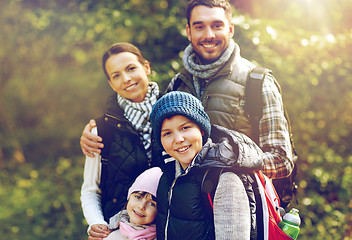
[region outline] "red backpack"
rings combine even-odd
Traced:
[[[283,219],[278,210],[280,206],[280,201],[275,189],[272,183],[269,178],[264,175],[261,171],[255,173],[256,180],[259,188],[260,194],[262,201],[263,223],[263,227],[264,231],[263,234],[264,240],[293,240],[288,236],[278,227],[278,223]]]
[[[280,202],[278,195],[270,179],[264,175],[260,170],[252,174],[251,175],[254,181],[252,184],[256,197],[256,209],[255,213],[256,217],[256,233],[251,233],[251,239],[262,240],[293,240],[288,236],[278,227],[278,223],[283,219],[279,212]],[[205,172],[202,181],[202,187],[203,200],[205,203],[207,211],[211,218],[213,218],[213,201],[219,178],[223,171],[229,171],[222,168],[209,168],[209,170]],[[210,189],[203,185],[206,181],[211,181],[213,187]],[[252,226],[250,231],[253,231]]]

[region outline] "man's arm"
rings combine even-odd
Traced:
[[[89,157],[94,157],[94,153],[96,153],[100,154],[101,152],[102,151],[98,148],[103,148],[104,145],[102,143],[102,138],[96,135],[91,133],[92,129],[97,126],[96,125],[96,121],[92,119],[85,127],[82,133],[82,135],[80,139],[80,143],[83,154]]]
[[[271,75],[267,75],[263,82],[263,101],[264,105],[262,118],[259,125],[260,133],[259,144],[264,153],[264,165],[263,172],[270,178],[281,178],[289,176],[293,169],[292,151],[291,146],[288,128],[288,124],[284,114],[282,97],[275,84]]]

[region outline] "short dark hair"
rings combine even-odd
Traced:
[[[187,23],[190,27],[190,21],[191,13],[194,7],[199,6],[199,5],[206,6],[211,8],[215,7],[219,7],[224,9],[226,18],[231,22],[232,14],[232,8],[230,4],[227,0],[190,0],[187,5],[186,14],[187,19]]]
[[[106,70],[106,63],[109,58],[114,55],[125,52],[129,52],[137,56],[138,60],[141,64],[143,64],[147,61],[146,60],[139,49],[135,46],[133,44],[127,43],[116,43],[109,47],[109,48],[104,54],[102,60],[102,66],[104,73],[109,81],[110,79],[110,77]]]

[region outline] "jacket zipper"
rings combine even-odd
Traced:
[[[174,180],[170,188],[170,190],[168,194],[168,209],[166,222],[165,227],[164,239],[167,240],[167,233],[169,221],[170,213],[170,208],[172,196],[173,188],[178,178],[186,175],[190,170],[193,166],[192,167],[192,162],[191,165],[187,170],[188,171],[186,171],[174,179]]]

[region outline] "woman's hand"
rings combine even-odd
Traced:
[[[96,128],[96,121],[92,119],[85,127],[82,133],[82,135],[80,139],[80,143],[83,154],[90,157],[94,157],[94,153],[101,153],[101,150],[98,148],[103,148],[104,145],[100,142],[102,142],[102,138],[91,133],[91,131],[95,126]]]
[[[88,240],[103,240],[103,238],[106,238],[110,233],[110,231],[106,225],[102,224],[95,224],[91,226],[91,228],[88,233],[89,235]]]

